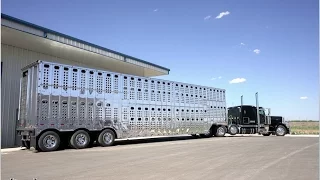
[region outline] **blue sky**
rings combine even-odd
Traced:
[[[170,68],[170,75],[160,78],[227,89],[227,106],[240,104],[240,96],[244,95],[244,104],[255,104],[255,92],[259,92],[260,106],[271,107],[273,115],[282,115],[289,119],[309,119],[318,120],[319,114],[319,78],[318,70],[319,64],[318,49],[319,34],[318,26],[319,20],[318,10],[319,6],[317,0],[219,0],[211,1],[177,0],[173,1],[165,0],[152,1],[146,0],[126,1],[122,0],[112,1],[63,1],[59,0],[51,1],[32,1],[2,0],[2,13],[16,17],[101,46]]]

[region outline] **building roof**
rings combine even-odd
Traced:
[[[76,38],[56,31],[25,21],[5,14],[1,14],[2,26],[10,28],[37,36],[43,38],[48,39],[62,43],[71,46],[92,52],[116,60],[128,63],[135,64],[133,65],[144,67],[142,68],[147,69],[150,74],[149,76],[158,75],[165,75],[169,74],[170,69],[164,67],[159,65],[155,64],[133,57],[113,50],[82,40]],[[157,73],[151,73],[150,70],[157,71]]]

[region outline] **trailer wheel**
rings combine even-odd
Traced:
[[[115,138],[115,134],[112,130],[108,129],[103,130],[99,135],[98,138],[98,142],[100,145],[104,147],[108,146],[112,146],[114,144]]]
[[[275,133],[277,137],[278,136],[284,136],[286,133],[286,129],[283,125],[279,125],[276,129]]]
[[[238,127],[235,125],[230,125],[229,128],[228,132],[230,135],[234,135],[238,134]]]
[[[58,134],[56,132],[52,131],[46,131],[48,132],[44,132],[39,138],[38,141],[38,145],[41,151],[45,152],[54,151],[58,149],[60,145],[60,138]]]
[[[218,126],[220,127],[216,127],[215,132],[214,136],[215,135],[217,137],[223,137],[225,135],[226,131],[226,129],[222,126]]]
[[[79,130],[75,132],[74,133],[71,137],[70,140],[70,144],[73,148],[78,149],[83,149],[88,147],[90,143],[90,135],[85,131],[83,130]]]

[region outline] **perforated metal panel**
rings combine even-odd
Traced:
[[[119,79],[119,75],[115,74],[113,77],[113,91],[114,93],[118,93],[120,88]]]
[[[49,108],[49,104],[48,99],[42,99],[41,102],[41,107],[40,105],[41,109],[40,111],[41,113],[41,119],[40,123],[43,124],[47,125],[48,116],[49,114],[48,115]]]
[[[41,62],[39,66],[39,87],[38,92],[40,98],[37,105],[39,118],[38,123],[45,127],[49,127],[53,124],[57,129],[71,130],[81,127],[98,130],[107,127],[112,127],[118,131],[120,135],[119,138],[152,135],[157,135],[201,133],[206,132],[212,124],[225,121],[226,115],[225,90],[214,88],[156,79],[140,77],[90,69],[47,62]],[[21,83],[20,120],[27,116],[24,108],[28,102],[24,95],[28,84],[28,78],[22,78]]]
[[[85,126],[86,122],[86,104],[85,99],[80,99],[79,106],[79,126],[81,127]]]

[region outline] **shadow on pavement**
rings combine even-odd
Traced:
[[[175,136],[173,137],[164,137],[150,138],[136,139],[120,140],[115,142],[115,144],[116,146],[121,145],[129,145],[133,144],[148,143],[164,142],[171,141],[192,140],[190,139],[200,139],[200,137],[184,136]]]

